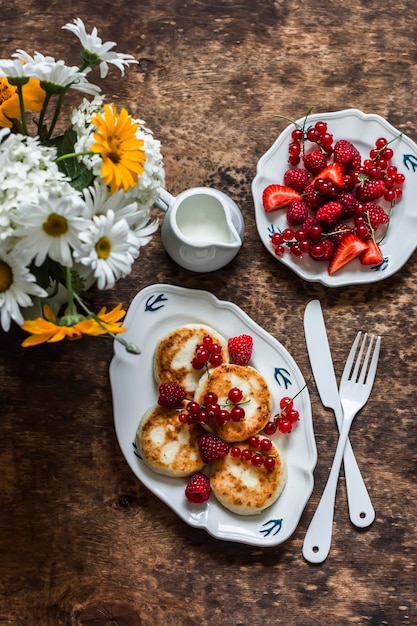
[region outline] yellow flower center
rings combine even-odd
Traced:
[[[7,291],[13,282],[13,274],[11,269],[8,264],[1,260],[0,261],[0,293]]]
[[[109,257],[111,250],[111,244],[110,240],[106,237],[102,237],[96,244],[95,248],[97,253],[98,257],[102,259],[106,259]]]
[[[43,225],[43,229],[48,235],[53,237],[57,237],[61,236],[67,232],[68,228],[68,223],[66,218],[56,213],[51,213],[48,217],[47,221]]]
[[[0,104],[8,100],[12,97],[15,92],[16,91],[12,88],[11,88],[7,80],[7,79],[2,78],[1,80],[0,78]]]
[[[108,137],[109,151],[106,156],[115,164],[117,164],[121,161],[122,155],[122,150],[121,141],[119,137]]]

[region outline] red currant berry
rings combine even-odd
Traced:
[[[210,403],[206,405],[206,414],[209,420],[210,419],[216,419],[220,412],[220,407],[218,404]]]
[[[259,467],[263,465],[264,463],[264,459],[263,455],[259,454],[254,454],[251,459],[251,462],[254,466]]]
[[[314,124],[314,128],[322,135],[325,133],[326,133],[328,126],[327,128],[327,123],[326,123],[322,121],[318,121]]]
[[[187,413],[180,413],[179,416],[179,421],[184,424],[187,424],[188,422],[189,417]]]
[[[196,357],[199,362],[203,363],[203,364],[207,362],[209,358],[209,353],[207,349],[203,347],[199,348],[198,348],[196,352]]]
[[[318,225],[314,225],[316,226],[312,226],[309,230],[309,238],[313,240],[317,240],[321,238],[323,234],[323,230],[322,226]]]
[[[241,401],[243,397],[243,393],[239,388],[235,387],[231,389],[230,389],[228,393],[228,398],[232,403],[236,404],[240,402]]]
[[[245,411],[243,407],[239,406],[235,406],[231,409],[230,414],[232,421],[237,422],[238,422],[244,419],[245,415]]]
[[[275,247],[274,252],[277,257],[281,257],[284,255],[285,251],[285,247],[281,245]]]
[[[279,405],[281,409],[290,410],[291,410],[293,406],[293,402],[292,398],[288,397],[284,397],[280,400],[280,404]]]
[[[380,137],[375,141],[375,145],[378,150],[380,150],[386,146],[387,144],[387,139],[382,137]]]
[[[273,421],[269,421],[265,426],[263,430],[263,432],[267,435],[272,435],[276,433],[277,427],[276,423]]]
[[[205,409],[200,408],[197,413],[196,417],[196,421],[201,424],[205,424],[208,423],[209,419],[206,411],[205,410]]]
[[[286,411],[286,418],[287,418],[293,423],[297,422],[299,418],[299,413],[296,409],[292,409],[288,411]]]
[[[259,437],[255,436],[252,436],[248,438],[248,445],[251,447],[249,448],[255,449],[259,446],[260,442]]]
[[[216,421],[221,425],[223,425],[230,421],[230,413],[225,409],[221,409],[216,417]]]
[[[209,391],[204,395],[203,401],[206,406],[209,404],[216,404],[218,401],[218,397],[216,393]]]
[[[276,246],[282,244],[284,240],[282,233],[277,232],[272,235],[271,240],[272,245]]]
[[[232,457],[240,457],[241,455],[241,449],[237,446],[232,446],[230,449],[230,453]]]
[[[266,469],[270,470],[274,469],[274,468],[276,464],[276,460],[274,457],[270,456],[267,456],[264,461],[264,465]]]
[[[291,157],[292,156],[299,156],[301,152],[301,146],[299,142],[294,142],[290,144],[289,143],[288,151]]]
[[[307,138],[309,141],[314,143],[319,141],[321,137],[321,135],[320,131],[313,127],[314,128],[310,128],[307,132]]]
[[[272,447],[272,441],[269,439],[263,438],[265,439],[261,439],[260,443],[260,447],[262,451],[266,452],[270,450]]]
[[[288,158],[288,163],[293,166],[297,166],[300,162],[301,161],[300,156],[295,156],[293,155]]]
[[[302,255],[302,251],[298,243],[293,243],[290,247],[290,254],[291,254],[296,257],[300,257]]]
[[[199,361],[197,357],[194,357],[191,363],[193,368],[198,370],[203,368],[204,366],[204,362]]]
[[[200,407],[198,403],[193,401],[189,401],[186,406],[188,413],[190,413],[192,415],[196,415]]]
[[[291,432],[292,428],[292,423],[289,419],[282,417],[277,420],[278,426],[279,431],[284,434]]]
[[[282,234],[285,241],[291,241],[294,237],[294,230],[291,228],[287,228],[283,230]]]
[[[248,449],[244,448],[246,449],[241,450],[241,454],[240,455],[241,459],[245,461],[249,461],[252,457],[252,452]]]
[[[209,357],[209,362],[213,367],[217,367],[223,363],[223,358],[221,354],[214,353],[216,354],[211,354],[210,359]]]
[[[303,139],[303,131],[300,129],[297,128],[292,131],[291,136],[294,141],[299,141]]]
[[[203,345],[209,352],[213,344],[213,340],[212,337],[208,336],[205,336],[203,339]]]

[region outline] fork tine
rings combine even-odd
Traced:
[[[355,357],[362,332],[359,331],[353,343],[348,357],[346,362],[342,376],[343,379],[348,379],[351,373]]]
[[[360,375],[358,381],[358,383],[365,384],[366,378],[367,380],[368,370],[368,365],[375,337],[373,334],[371,337],[365,357]],[[363,348],[364,346],[366,337],[366,335],[363,344]]]
[[[379,335],[376,340],[375,346],[371,362],[369,368],[365,383],[371,387],[375,378],[379,356],[380,350],[381,338]]]
[[[359,352],[356,358],[355,365],[351,378],[352,382],[356,382],[358,378],[359,369],[361,364],[367,338],[368,336],[366,332],[363,337]]]

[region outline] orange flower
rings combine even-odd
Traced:
[[[52,310],[48,305],[44,305],[43,310],[44,318],[38,318],[34,320],[27,320],[23,323],[22,328],[32,334],[21,343],[23,347],[38,345],[45,342],[52,343],[60,341],[66,338],[70,340],[80,339],[85,335],[89,335],[96,336],[108,333],[115,334],[122,333],[126,331],[121,325],[120,319],[126,314],[121,308],[122,306],[120,302],[114,309],[106,313],[106,309],[104,306],[95,318],[85,318],[81,316],[80,320],[65,326],[65,317],[58,319]]]
[[[115,193],[119,189],[123,188],[125,191],[137,184],[138,175],[143,173],[144,169],[143,164],[147,159],[143,149],[144,141],[136,138],[136,131],[139,125],[132,120],[125,107],[118,113],[115,105],[104,104],[104,116],[97,114],[91,120],[98,130],[94,134],[95,143],[91,147],[92,152],[100,154],[102,158],[102,166],[101,175],[106,185],[110,185],[111,193]]]
[[[0,127],[5,127],[12,128],[12,119],[20,118],[21,113],[18,92],[16,87],[10,84],[6,78],[0,78]],[[45,99],[46,93],[40,86],[40,80],[32,78],[22,87],[22,91],[25,110],[41,111]]]

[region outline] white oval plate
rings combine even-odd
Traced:
[[[295,258],[287,252],[281,258],[275,255],[270,240],[271,234],[278,229],[287,228],[286,214],[284,210],[266,213],[262,203],[262,193],[267,186],[274,183],[283,184],[283,176],[288,167],[288,147],[294,124],[290,124],[279,136],[271,147],[260,159],[257,165],[257,172],[252,184],[252,189],[258,233],[267,250],[277,259],[289,267],[302,278],[311,282],[319,282],[330,287],[338,287],[355,284],[372,283],[385,279],[397,272],[407,261],[417,246],[417,212],[415,206],[417,195],[417,145],[404,134],[390,145],[394,151],[393,163],[406,177],[401,201],[394,208],[388,233],[382,244],[384,262],[377,266],[363,266],[359,260],[354,260],[331,277],[327,271],[327,264],[315,261],[305,254],[302,258]],[[355,109],[309,115],[307,127],[319,120],[326,121],[335,141],[339,139],[346,139],[352,142],[360,152],[363,158],[367,158],[377,138],[382,136],[389,140],[399,136],[401,133],[379,115],[367,114]],[[302,125],[305,117],[296,121]]]
[[[300,419],[292,433],[285,435],[275,434],[273,439],[285,456],[288,468],[287,483],[278,501],[259,515],[239,516],[228,511],[213,496],[203,505],[188,504],[184,493],[187,479],[164,477],[153,472],[139,458],[134,444],[136,431],[143,413],[157,401],[157,387],[153,374],[153,356],[157,343],[169,331],[187,323],[206,323],[228,338],[244,333],[250,334],[254,341],[252,365],[261,372],[268,382],[274,397],[274,413],[278,412],[280,399],[285,396],[294,396],[306,383],[294,360],[281,344],[253,321],[234,304],[219,300],[209,292],[183,288],[165,284],[155,284],[147,287],[137,294],[128,310],[124,323],[128,330],[123,336],[141,349],[141,355],[128,354],[121,345],[115,342],[115,354],[110,366],[110,373],[116,434],[122,451],[130,467],[140,481],[191,526],[203,528],[215,538],[260,546],[273,546],[281,543],[292,535],[313,489],[313,473],[317,460],[309,394],[306,387],[295,400],[295,406],[300,414]]]

